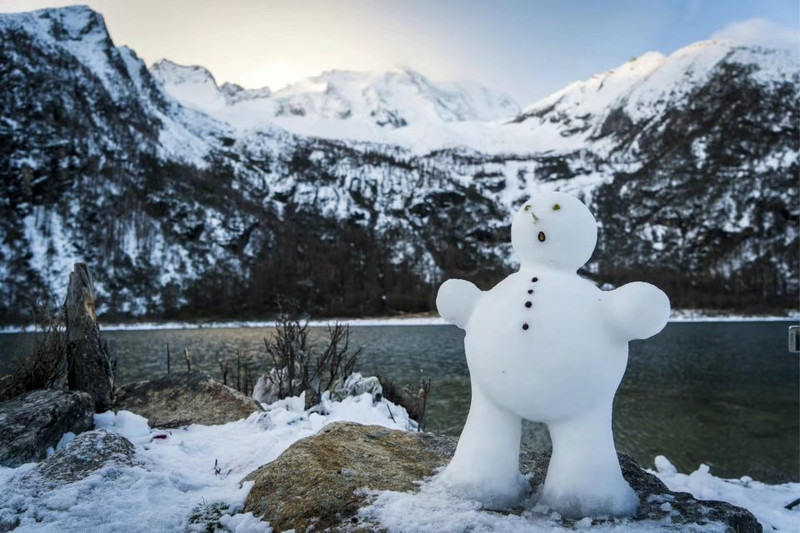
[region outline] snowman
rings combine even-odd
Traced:
[[[629,340],[650,338],[664,328],[670,313],[669,299],[662,291],[649,284],[636,282],[605,292],[575,273],[590,258],[597,241],[597,223],[587,207],[572,195],[554,192],[534,195],[514,216],[511,229],[511,242],[520,262],[520,269],[485,292],[466,280],[450,279],[440,287],[436,303],[441,317],[466,331],[464,343],[471,380],[471,407],[455,453],[440,479],[451,488],[494,509],[517,505],[530,489],[518,470],[522,418],[547,424],[553,445],[552,457],[538,501],[568,517],[633,515],[639,505],[637,496],[622,476],[612,436],[612,402],[627,365]]]

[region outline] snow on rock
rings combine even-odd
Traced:
[[[233,533],[271,533],[272,531],[268,524],[255,517],[251,511],[247,513],[241,513],[233,515],[226,514],[221,517],[219,521],[220,525],[226,528]]]
[[[123,410],[118,412],[108,411],[94,416],[95,424],[95,429],[104,429],[111,432],[118,433],[132,442],[144,439],[149,439],[151,429],[146,419],[132,412]]]
[[[162,430],[150,429],[145,419],[128,411],[108,412],[95,416],[96,428],[120,434],[135,445],[135,465],[118,465],[113,471],[101,469],[80,480],[42,494],[21,489],[23,475],[36,465],[31,463],[14,468],[0,468],[0,527],[20,521],[16,531],[58,532],[73,531],[183,531],[194,527],[189,517],[198,505],[217,502],[225,505],[228,514],[219,520],[229,531],[250,532],[267,532],[269,528],[251,516],[237,514],[252,484],[239,484],[248,473],[276,458],[295,441],[313,434],[336,419],[406,430],[412,427],[405,410],[384,400],[374,405],[370,394],[365,394],[329,404],[330,415],[303,412],[304,397],[290,398],[265,406],[267,412],[255,413],[246,419],[217,426],[192,425],[184,429]]]
[[[563,520],[561,515],[544,506],[537,506],[517,514],[501,514],[485,508],[478,501],[457,496],[440,484],[428,483],[423,485],[419,493],[409,493],[386,491],[374,492],[375,500],[359,511],[359,517],[367,521],[377,523],[391,533],[451,533],[455,532],[488,533],[540,533],[563,532],[587,529],[596,532],[623,532],[650,533],[672,531],[693,532],[697,533],[726,532],[726,527],[719,523],[701,525],[691,524],[670,525],[668,521],[643,520],[632,522],[627,519],[593,524],[592,518],[585,517],[572,523]]]
[[[722,479],[712,475],[708,466],[702,463],[697,470],[689,474],[678,473],[674,465],[665,456],[657,456],[655,460],[656,474],[672,491],[690,493],[699,499],[724,501],[749,510],[755,515],[766,531],[797,532],[800,528],[800,505],[791,510],[784,507],[800,496],[800,483],[788,483],[777,485],[770,485],[755,481],[748,476],[737,479]]]

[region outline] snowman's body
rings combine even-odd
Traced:
[[[582,202],[561,192],[538,195],[519,210],[512,225],[512,244],[520,257],[521,269],[484,293],[465,280],[448,280],[440,289],[436,303],[442,316],[466,330],[465,347],[472,383],[472,405],[455,455],[443,476],[448,483],[490,506],[502,507],[515,503],[527,490],[527,486],[518,469],[521,418],[547,423],[553,443],[553,454],[541,496],[542,502],[568,516],[633,514],[639,501],[622,477],[611,434],[612,400],[626,368],[629,339],[649,337],[662,329],[669,315],[669,301],[659,289],[645,283],[631,283],[613,291],[603,291],[574,273],[591,256],[596,240],[596,223]]]

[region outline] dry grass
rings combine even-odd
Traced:
[[[427,400],[429,396],[431,387],[431,379],[420,379],[419,386],[414,388],[412,385],[400,386],[390,379],[379,377],[385,399],[397,405],[404,407],[411,418],[417,422],[421,431],[425,429],[425,419],[427,404]]]
[[[66,387],[66,341],[64,315],[60,310],[55,312],[47,305],[36,305],[33,310],[36,327],[34,348],[28,356],[20,358],[14,362],[10,373],[0,379],[0,401],[7,400],[25,392],[39,389],[62,388]]]

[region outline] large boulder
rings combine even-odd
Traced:
[[[118,392],[114,409],[131,411],[147,419],[151,427],[170,428],[196,424],[212,425],[225,423],[245,418],[255,411],[262,411],[261,405],[253,399],[215,380],[206,374],[194,372],[168,374],[159,379],[142,381],[124,386]]]
[[[275,531],[293,529],[300,533],[308,529],[337,531],[370,530],[378,525],[358,522],[357,510],[367,504],[369,495],[364,489],[402,491],[418,490],[419,482],[447,464],[454,453],[457,442],[456,437],[396,431],[377,426],[366,426],[350,423],[335,423],[325,427],[316,435],[296,442],[276,460],[261,467],[247,476],[244,481],[254,481],[243,510],[263,517]],[[641,504],[633,521],[665,521],[674,532],[676,524],[696,524],[721,523],[730,531],[741,533],[761,533],[762,527],[750,512],[723,502],[698,501],[688,493],[672,493],[657,477],[644,471],[628,456],[620,454],[623,475],[640,497]],[[544,482],[551,451],[535,451],[523,448],[521,454],[521,471],[528,474],[533,494]]]
[[[93,428],[94,402],[89,394],[82,392],[66,392],[58,390],[37,390],[16,397],[0,404],[0,466],[15,467],[27,462],[39,461],[45,458],[48,448],[55,447],[64,434],[70,432],[76,434]]]
[[[61,449],[34,467],[10,478],[7,485],[0,487],[0,533],[15,530],[26,517],[37,513],[36,506],[31,507],[31,502],[44,502],[50,491],[58,487],[79,481],[96,472],[100,472],[103,480],[112,479],[122,474],[123,470],[135,464],[134,455],[134,446],[126,439],[120,435],[102,430],[95,430],[82,433],[69,442]],[[52,512],[53,500],[42,506]],[[76,530],[73,523],[73,527],[63,526],[59,530]],[[64,493],[55,499],[62,498]]]
[[[83,479],[92,473],[106,466],[133,466],[135,449],[132,443],[121,435],[103,430],[93,430],[81,434],[69,442],[60,450],[40,463],[23,477],[27,480],[36,480],[48,487],[52,487],[70,483]]]
[[[433,474],[436,468],[446,463],[452,451],[449,447],[441,449],[440,438],[427,433],[414,433],[389,430],[379,426],[366,426],[350,423],[334,423],[323,428],[317,435],[296,442],[276,460],[261,467],[247,476],[244,481],[255,481],[246,501],[244,512],[252,512],[268,521],[275,531],[294,529],[300,533],[313,524],[320,530],[347,521],[364,504],[364,497],[355,493],[362,487],[383,490],[407,491],[415,488],[415,482]]]

